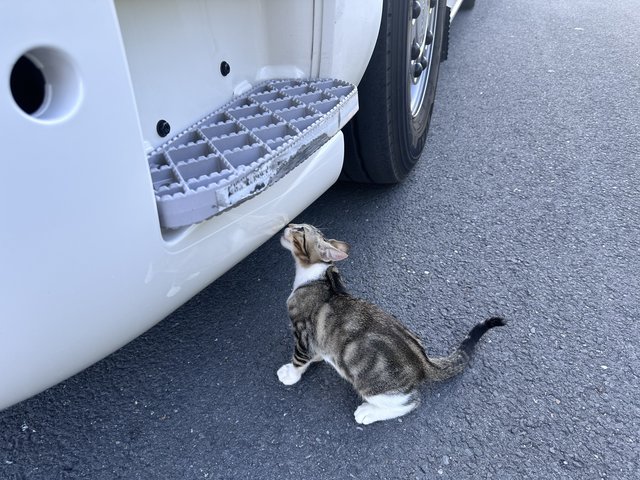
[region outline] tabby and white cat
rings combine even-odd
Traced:
[[[445,380],[463,371],[480,337],[491,328],[506,325],[503,319],[494,317],[477,324],[454,352],[447,357],[428,358],[419,339],[395,318],[372,304],[348,295],[334,262],[347,258],[348,244],[327,238],[314,226],[290,224],[284,231],[280,244],[292,252],[296,266],[296,273],[292,292],[287,301],[295,342],[292,363],[285,364],[277,372],[279,380],[286,385],[296,384],[312,362],[323,360],[330,364],[341,376],[352,384],[365,401],[354,412],[356,422],[363,424],[400,417],[411,411],[419,405],[418,386],[426,380]]]

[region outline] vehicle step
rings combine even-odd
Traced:
[[[259,193],[293,169],[342,128],[358,109],[357,87],[343,81],[334,79],[277,79],[261,83],[202,119],[149,154],[148,158],[161,226],[165,228],[174,229],[203,221]]]

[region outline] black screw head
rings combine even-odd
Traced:
[[[227,76],[230,72],[231,69],[229,64],[225,61],[222,61],[220,65],[220,71],[223,76]]]
[[[156,130],[159,136],[161,137],[165,137],[170,133],[170,129],[171,129],[170,125],[166,120],[162,119],[160,120],[159,120],[156,126]]]

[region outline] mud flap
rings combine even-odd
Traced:
[[[451,8],[447,6],[446,9],[446,17],[444,29],[443,34],[443,40],[441,54],[441,61],[445,61],[448,57],[449,43],[449,36],[451,20]]]

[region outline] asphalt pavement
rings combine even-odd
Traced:
[[[340,265],[350,291],[380,304],[414,328],[432,354],[446,354],[474,323],[491,315],[505,316],[510,326],[488,332],[469,370],[453,381],[424,387],[422,407],[404,418],[362,427],[352,418],[359,399],[328,365],[313,366],[298,384],[287,388],[277,381],[276,369],[289,360],[292,347],[285,304],[294,275],[290,255],[273,239],[149,332],[79,375],[0,413],[0,479],[352,479],[565,479],[640,479],[639,317],[640,216],[640,2],[633,0],[575,0],[570,2],[479,0],[474,10],[460,13],[452,27],[449,60],[443,64],[427,151],[405,184],[388,188],[338,184],[296,219],[320,226],[327,235],[352,243],[351,255]]]

